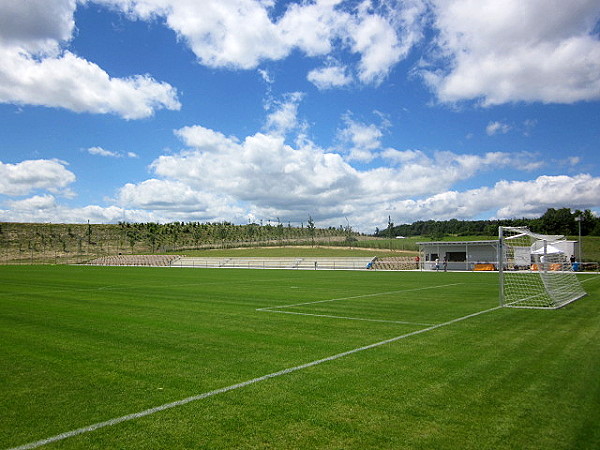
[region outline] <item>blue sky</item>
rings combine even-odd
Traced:
[[[0,221],[115,223],[119,221],[207,221],[305,223],[310,215],[318,226],[345,226],[348,221],[354,229],[369,233],[386,226],[389,217],[397,224],[419,220],[536,217],[551,207],[600,210],[600,2],[596,0],[470,0],[344,1],[202,0],[0,0]]]

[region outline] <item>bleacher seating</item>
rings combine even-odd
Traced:
[[[87,265],[118,266],[142,266],[161,267],[171,266],[172,262],[181,257],[174,255],[116,255],[114,256],[108,256],[97,258],[88,262]]]
[[[374,258],[370,257],[292,257],[271,258],[251,257],[246,258],[242,257],[219,258],[201,257],[182,257],[172,262],[171,266],[178,267],[233,268],[297,269],[312,270],[328,269],[331,270],[356,270],[369,268]]]
[[[174,255],[119,255],[100,257],[88,262],[89,265],[117,266],[185,267],[210,268],[247,268],[317,270],[412,270],[416,269],[416,263],[413,257],[386,257],[382,258],[372,257],[185,257]]]
[[[400,257],[390,257],[376,258],[372,266],[372,269],[377,270],[416,270],[418,267],[414,257],[409,257],[404,256]]]

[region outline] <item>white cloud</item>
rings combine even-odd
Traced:
[[[505,181],[497,183],[494,188],[494,194],[498,208],[497,217],[508,217],[535,216],[543,214],[547,208],[558,205],[565,206],[575,209],[584,209],[597,206],[598,201],[597,192],[600,192],[600,179],[587,174],[582,174],[574,176],[541,176],[534,180],[523,182],[509,182]],[[507,197],[511,199],[510,204],[506,204]]]
[[[450,217],[467,218],[492,210],[500,211],[509,198],[511,202],[525,201],[536,190],[525,185],[522,193],[507,193],[500,182],[496,187],[462,192],[451,191],[452,186],[483,172],[508,167],[522,171],[540,165],[534,154],[493,152],[481,155],[440,152],[429,154],[420,150],[399,151],[394,149],[381,150],[378,155],[390,166],[358,170],[340,155],[319,147],[308,140],[295,146],[286,145],[282,135],[257,133],[240,140],[200,126],[180,128],[176,133],[189,148],[178,153],[160,156],[150,166],[155,178],[136,184],[128,184],[119,191],[120,206],[165,216],[192,214],[205,220],[236,220],[242,223],[244,217],[280,217],[296,223],[305,219],[310,213],[322,226],[343,224],[345,215],[352,217],[354,227],[368,232],[379,225],[386,209],[402,212],[403,220],[427,217],[438,218]],[[377,129],[349,120],[349,129],[355,126],[354,133],[348,132],[356,144],[368,148],[378,148],[380,135]],[[531,196],[530,205],[539,208],[564,198],[554,194],[554,186],[546,183],[547,194],[545,198]],[[588,192],[576,194],[571,190],[568,197],[589,207],[597,201]],[[567,178],[561,182],[566,187],[571,183],[580,183],[579,178]],[[530,186],[540,185],[544,179],[537,178]],[[588,179],[592,185],[598,180]]]
[[[117,158],[121,158],[125,157],[132,158],[136,158],[139,156],[133,152],[128,152],[125,154],[104,149],[105,148],[95,146],[89,148],[86,150],[89,154],[106,157]]]
[[[540,217],[549,207],[564,207],[584,209],[598,207],[598,200],[595,194],[600,188],[600,178],[595,178],[589,175],[583,174],[572,177],[566,176],[542,176],[532,180],[519,182],[501,181],[490,187],[484,187],[463,192],[445,191],[420,200],[406,199],[393,204],[394,215],[402,217],[405,222],[420,220],[424,217],[437,220],[445,220],[453,218],[470,219],[484,212],[495,211],[494,218]]]
[[[352,76],[348,74],[346,66],[332,66],[324,67],[310,71],[307,76],[307,79],[312,83],[320,90],[342,87],[351,84],[353,80]]]
[[[74,14],[77,2],[73,0],[58,0],[51,2],[40,0],[33,0],[25,2],[0,2],[0,102],[65,108],[77,112],[118,114],[126,119],[137,119],[152,116],[155,111],[164,108],[178,111],[180,107],[175,88],[166,83],[158,82],[148,75],[136,75],[126,78],[113,78],[97,65],[61,48],[71,39],[74,28]]]
[[[396,32],[387,20],[380,16],[374,15],[370,15],[365,17],[357,23],[351,33],[352,38],[354,41],[352,49],[357,53],[361,53],[362,57],[359,66],[358,76],[360,80],[366,83],[373,83],[378,84],[388,73],[391,67],[399,61],[403,55],[401,50]]]
[[[345,148],[343,153],[348,153],[347,159],[350,161],[354,160],[365,162],[371,162],[376,156],[376,150],[379,150],[381,146],[381,139],[383,135],[382,128],[374,124],[366,124],[353,120],[348,114],[344,119],[345,127],[338,132],[338,137]]]
[[[152,116],[157,109],[179,110],[180,106],[175,89],[166,83],[159,83],[147,75],[139,75],[128,78],[112,78],[97,65],[78,57],[67,51],[58,57],[34,58],[13,48],[0,48],[0,102],[65,108],[77,112],[110,113],[119,115],[126,119],[138,119]]]
[[[356,184],[356,172],[336,154],[327,153],[309,146],[298,148],[293,148],[285,144],[282,136],[259,133],[246,137],[242,142],[199,126],[180,129],[177,134],[194,147],[177,155],[164,155],[155,160],[151,167],[158,176],[185,183],[193,188],[214,193],[222,193],[243,202],[248,202],[259,208],[273,207],[288,210],[295,210],[311,204],[336,204],[341,191],[351,192]]]
[[[285,95],[284,101],[275,103],[275,110],[270,113],[267,117],[265,129],[271,133],[284,136],[289,132],[298,127],[298,121],[297,116],[299,103],[304,96],[302,93],[296,92]]]
[[[95,0],[101,3],[112,5],[139,19],[148,20],[160,16],[165,22],[196,55],[200,63],[207,66],[240,69],[254,69],[264,60],[282,60],[296,49],[311,57],[325,57],[340,52],[350,52],[360,57],[356,68],[358,79],[364,83],[380,83],[395,64],[406,57],[412,46],[422,38],[422,19],[426,2],[422,0],[411,0],[373,8],[369,0],[365,0],[356,5],[338,0],[290,3],[282,16],[275,20],[270,17],[274,2],[255,0],[205,0],[201,2],[190,0]],[[347,84],[349,75],[343,78],[339,70],[324,69],[311,72],[311,81],[321,86],[335,87]]]
[[[70,40],[75,25],[73,16],[76,6],[77,0],[29,0],[25,1],[0,1],[0,47],[18,47],[27,52],[36,53],[51,53],[57,51],[59,42]]]
[[[37,190],[46,190],[58,194],[69,196],[73,194],[67,187],[77,179],[74,174],[65,167],[67,163],[57,160],[29,160],[14,164],[5,164],[0,161],[0,194],[12,196],[18,196],[27,195]]]
[[[537,120],[533,119],[528,119],[523,122],[522,128],[522,132],[524,136],[529,136],[533,133],[532,132],[537,125]]]
[[[21,201],[8,202],[9,210],[0,210],[0,216],[4,220],[16,222],[43,222],[66,223],[81,223],[88,220],[92,223],[116,223],[120,221],[137,222],[161,222],[172,221],[173,218],[162,217],[153,212],[140,210],[128,210],[115,206],[103,207],[96,205],[74,208],[56,203],[52,196],[42,196],[38,198],[34,197]]]
[[[285,57],[290,50],[289,45],[285,43],[276,25],[270,20],[268,12],[269,3],[251,0],[232,0],[225,2],[218,0],[207,0],[200,2],[193,0],[146,0],[142,1],[104,0],[103,3],[112,3],[126,11],[144,20],[148,20],[156,16],[164,16],[167,26],[175,31],[181,40],[186,43],[204,65],[212,67],[226,67],[248,69],[255,68],[263,59],[279,59]]]
[[[220,193],[214,193],[179,181],[150,179],[138,184],[128,183],[118,191],[118,203],[127,211],[146,211],[161,219],[161,221],[173,221],[180,217],[184,220],[212,221],[216,218],[223,220],[235,221],[240,222],[246,212],[243,208],[237,205],[235,199]]]
[[[488,136],[492,136],[499,133],[504,134],[508,133],[511,129],[511,127],[507,124],[503,123],[499,121],[493,121],[495,122],[490,122],[486,127],[486,132]]]
[[[274,78],[269,71],[262,69],[258,69],[258,72],[261,77],[266,84],[268,85],[272,85],[274,82]]]
[[[237,148],[239,143],[236,137],[225,137],[222,133],[200,126],[191,126],[175,130],[175,134],[188,146],[203,152],[229,152]]]
[[[297,47],[310,56],[328,55],[334,47],[334,40],[344,33],[352,18],[350,14],[335,8],[344,2],[337,0],[332,1],[317,1],[313,3],[305,2],[290,5],[284,15],[278,23],[278,27],[281,33],[281,37],[289,49]]]
[[[91,147],[87,149],[87,152],[93,155],[97,155],[107,157],[112,157],[117,158],[121,156],[119,153],[114,152],[107,150],[104,149],[100,147]]]
[[[35,211],[46,210],[54,208],[57,206],[56,200],[54,196],[49,194],[42,195],[37,195],[23,200],[9,201],[7,202],[9,207],[14,211]]]
[[[420,199],[414,199],[401,196],[381,196],[387,187],[383,185],[366,195],[360,196],[356,192],[347,201],[325,204],[319,201],[275,206],[253,204],[245,205],[228,196],[211,198],[211,195],[180,182],[154,179],[135,185],[125,185],[120,192],[122,207],[114,206],[103,207],[95,205],[78,208],[72,208],[59,204],[52,195],[42,195],[23,200],[7,202],[8,209],[0,210],[0,217],[6,221],[79,223],[88,219],[94,223],[115,223],[119,221],[144,222],[169,222],[175,220],[194,220],[203,221],[226,220],[244,224],[249,217],[271,218],[277,217],[297,223],[305,221],[310,213],[319,226],[338,226],[346,223],[345,216],[349,216],[354,229],[369,232],[382,225],[390,214],[395,221],[410,222],[427,218],[441,220],[454,218],[467,219],[492,211],[495,218],[538,217],[551,207],[566,207],[580,209],[599,208],[597,193],[600,189],[600,178],[584,174],[574,176],[543,176],[527,181],[501,181],[492,186],[464,191],[445,190]],[[178,208],[178,201],[185,203],[188,207]],[[342,199],[346,192],[342,189],[338,194]],[[152,201],[152,195],[159,195],[157,202]],[[174,200],[169,203],[169,195],[174,196]]]
[[[6,201],[7,210],[0,210],[2,220],[25,221],[80,222],[88,219],[94,222],[195,220],[202,221],[227,220],[244,224],[248,217],[273,218],[299,223],[311,214],[319,226],[340,226],[350,216],[352,228],[368,232],[381,225],[389,213],[405,222],[426,218],[438,219],[461,218],[468,219],[484,213],[502,217],[538,216],[550,207],[597,208],[600,179],[589,175],[561,176],[541,176],[528,181],[502,181],[490,186],[460,192],[452,190],[452,186],[479,173],[501,167],[522,168],[528,164],[536,164],[533,154],[488,153],[483,155],[461,155],[450,152],[427,153],[420,150],[384,150],[381,155],[392,166],[361,170],[355,169],[339,155],[310,144],[294,147],[285,144],[282,137],[257,133],[241,140],[198,126],[179,129],[176,133],[190,148],[179,153],[160,156],[150,165],[155,177],[139,183],[129,183],[118,189],[117,206],[90,206],[74,208],[60,204],[53,194],[37,194],[27,199]],[[0,165],[1,180],[13,179],[11,187],[1,186],[5,195],[24,195],[37,189],[52,191],[64,189],[74,177],[52,176],[54,172],[62,173],[64,168],[59,161],[53,164],[40,160],[31,165],[26,161],[16,166]],[[11,170],[29,178],[19,180]],[[46,176],[39,167],[46,167]]]
[[[567,4],[561,0],[539,0],[524,2],[517,0],[460,0],[454,1],[434,0],[435,25],[440,32],[437,42],[439,53],[432,66],[423,72],[425,79],[442,102],[455,102],[463,100],[480,100],[486,106],[519,101],[553,103],[571,103],[579,101],[600,99],[600,41],[593,31],[600,14],[600,3],[596,0],[573,0]],[[435,64],[446,65],[449,60],[451,65],[446,69]]]
[[[490,152],[482,155],[466,154],[458,154],[447,151],[439,151],[429,155],[419,150],[412,150],[400,151],[393,149],[386,149],[380,155],[391,167],[387,169],[379,169],[370,171],[369,176],[374,180],[377,175],[386,186],[382,191],[383,198],[392,200],[400,198],[419,196],[433,195],[444,192],[451,188],[455,183],[469,179],[482,172],[509,167],[518,170],[527,171],[539,166],[540,162],[535,159],[535,155],[524,153]]]

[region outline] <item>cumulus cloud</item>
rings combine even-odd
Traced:
[[[386,2],[327,0],[288,3],[276,16],[274,2],[269,0],[207,0],[200,2],[185,0],[88,0],[119,10],[131,18],[148,21],[157,19],[176,33],[180,41],[194,51],[199,63],[209,67],[240,69],[255,69],[264,61],[282,60],[297,50],[307,56],[324,60],[324,65],[309,72],[306,77],[320,90],[347,86],[354,82],[377,85],[424,39],[426,26],[432,26],[437,33],[433,44],[427,47],[422,66],[418,70],[441,102],[477,100],[486,105],[525,101],[569,103],[600,98],[600,40],[595,29],[600,12],[597,0],[574,0],[566,8],[561,0],[522,2],[518,0],[460,0],[453,2],[442,0],[391,0]],[[148,74],[135,74],[122,78],[112,77],[99,66],[65,50],[75,31],[74,11],[85,0],[30,0],[26,2],[0,2],[0,102],[65,108],[78,112],[114,114],[130,119],[149,117],[160,109],[180,110],[177,90],[167,83],[158,81]],[[331,63],[332,59],[342,55],[353,64]]]
[[[385,18],[375,15],[370,15],[365,17],[355,25],[351,35],[354,42],[352,48],[355,52],[361,54],[362,56],[359,66],[358,76],[360,80],[366,83],[380,83],[388,73],[392,66],[401,59],[402,52],[399,46],[399,41],[395,30]]]
[[[80,223],[83,218],[95,223],[115,223],[119,221],[144,222],[167,222],[175,220],[196,220],[200,221],[229,220],[244,223],[244,218],[269,217],[281,217],[294,222],[306,221],[308,214],[312,214],[319,226],[337,226],[345,223],[345,216],[351,217],[352,228],[366,232],[371,232],[384,223],[388,215],[406,222],[427,218],[441,220],[454,218],[469,219],[483,212],[491,213],[496,218],[538,217],[551,207],[569,207],[575,209],[595,208],[599,204],[596,194],[600,189],[600,178],[585,174],[573,176],[543,176],[527,181],[501,181],[492,186],[464,191],[447,190],[417,199],[400,196],[383,198],[376,196],[355,196],[347,202],[326,205],[318,202],[306,204],[299,208],[297,203],[288,207],[245,205],[225,196],[213,201],[201,192],[168,180],[151,180],[135,185],[125,185],[120,193],[122,206],[103,207],[95,205],[78,208],[72,208],[59,204],[52,195],[42,195],[23,200],[6,202],[9,209],[0,209],[0,216],[5,220],[29,222],[49,221],[68,223]],[[189,203],[190,208],[179,208],[164,195],[165,205],[151,200],[152,193],[159,193],[163,189]],[[378,193],[384,193],[382,186]]]
[[[496,184],[493,191],[498,207],[497,215],[501,217],[540,216],[546,209],[555,205],[567,205],[574,209],[586,209],[598,202],[596,193],[600,191],[600,179],[587,174],[581,174],[574,176],[541,176],[532,181],[520,182],[513,182],[503,181]],[[505,198],[515,199],[507,204]]]
[[[177,134],[194,147],[175,155],[163,155],[153,162],[151,168],[158,175],[164,178],[180,181],[195,189],[228,195],[242,202],[248,202],[260,208],[302,209],[311,204],[327,203],[334,204],[338,202],[340,192],[351,192],[356,184],[356,171],[346,164],[339,155],[322,151],[309,146],[294,148],[286,144],[281,136],[259,133],[246,137],[242,142],[235,138],[228,138],[221,134],[200,126],[178,129]]]
[[[8,202],[9,209],[0,209],[0,216],[5,220],[16,222],[43,222],[66,223],[80,223],[86,219],[93,223],[116,223],[120,221],[133,222],[151,222],[170,221],[174,219],[161,216],[151,211],[125,209],[115,206],[104,207],[97,205],[90,205],[83,207],[71,207],[60,204],[51,196],[42,196],[38,198],[34,197],[25,200]]]
[[[58,43],[62,41],[68,41],[71,37],[75,25],[73,15],[77,4],[77,0],[55,0],[50,2],[46,0],[29,0],[25,2],[5,1],[0,2],[0,45],[4,47],[17,47],[27,52],[34,53],[50,53],[58,51]]]
[[[297,117],[299,104],[304,95],[298,92],[287,94],[282,102],[276,102],[271,105],[271,109],[273,109],[267,117],[265,128],[271,133],[284,136],[285,135],[299,126]]]
[[[338,137],[345,148],[344,151],[347,155],[349,161],[355,160],[365,162],[371,162],[376,156],[376,150],[379,150],[381,146],[381,139],[383,135],[382,126],[378,126],[374,124],[366,124],[353,120],[349,114],[344,119],[345,127],[338,132]]]
[[[242,224],[252,217],[271,218],[276,216],[295,223],[303,222],[310,213],[321,226],[336,226],[345,223],[345,217],[351,217],[353,228],[368,232],[382,224],[388,214],[405,222],[423,219],[472,218],[484,212],[500,218],[541,215],[548,207],[598,208],[597,193],[600,189],[600,178],[584,174],[569,176],[542,176],[526,181],[501,181],[493,185],[464,191],[452,190],[453,186],[480,173],[504,167],[522,168],[536,162],[534,155],[497,152],[479,155],[387,149],[381,154],[389,166],[359,170],[353,167],[338,154],[309,143],[294,147],[285,144],[282,137],[259,133],[239,139],[199,126],[180,128],[176,133],[189,148],[178,153],[160,156],[149,167],[155,176],[139,183],[126,183],[117,192],[116,205],[104,207],[96,205],[74,208],[60,204],[51,192],[64,189],[75,176],[51,176],[55,172],[62,173],[64,166],[59,162],[34,161],[0,166],[2,180],[12,179],[12,184],[0,184],[4,195],[21,196],[42,188],[50,191],[23,199],[4,201],[9,210],[0,210],[2,220],[80,222],[88,219],[95,222],[196,220],[201,221],[228,220]],[[36,165],[47,168],[44,177],[35,169]],[[10,171],[21,173],[21,178]]]
[[[352,76],[348,74],[346,66],[335,65],[337,66],[329,66],[316,69],[309,72],[306,78],[320,90],[323,90],[342,87],[351,84],[353,80]]]
[[[30,198],[25,199],[21,200],[13,200],[7,202],[8,206],[14,211],[34,211],[47,210],[55,208],[58,205],[54,196],[49,194],[45,194],[43,195],[36,195]]]
[[[18,196],[27,195],[37,190],[46,190],[50,192],[67,196],[73,195],[67,187],[76,180],[75,174],[67,169],[65,162],[57,160],[27,160],[22,162],[14,164],[7,164],[0,162],[0,194],[12,196]]]
[[[194,53],[201,64],[211,67],[242,69],[253,69],[265,60],[280,60],[289,56],[292,51],[298,50],[310,57],[327,57],[337,52],[348,52],[358,56],[359,60],[355,69],[359,80],[364,83],[379,84],[388,74],[392,67],[406,56],[413,45],[422,38],[422,17],[426,4],[424,0],[397,1],[375,8],[370,0],[364,0],[354,4],[340,0],[322,0],[290,3],[280,17],[272,19],[273,2],[260,0],[206,0],[202,2],[167,0],[95,0],[121,9],[131,16],[144,20],[160,16],[165,22]],[[311,81],[322,88],[346,85],[351,75],[341,73],[339,67],[313,70],[310,75]]]
[[[126,119],[138,119],[152,116],[157,109],[165,108],[175,110],[180,108],[175,88],[165,83],[156,82],[153,78],[147,75],[137,75],[127,78],[112,78],[98,66],[67,51],[57,57],[35,58],[31,55],[25,54],[14,48],[0,48],[0,102],[65,108],[77,112],[102,113],[110,113],[119,115]]]
[[[150,179],[138,184],[128,183],[119,190],[118,199],[119,204],[126,207],[141,210],[153,211],[167,215],[174,211],[178,213],[200,213],[206,220],[232,213],[232,207],[239,217],[241,209],[234,207],[234,200],[223,195],[214,194],[198,189],[194,189],[190,185],[178,181]]]
[[[421,199],[407,199],[396,202],[393,206],[394,215],[402,217],[405,222],[420,220],[424,217],[439,220],[445,220],[453,218],[469,219],[483,212],[495,211],[493,217],[502,218],[538,217],[551,207],[569,207],[575,209],[584,209],[597,206],[598,201],[594,194],[600,187],[600,179],[584,174],[574,176],[541,176],[535,179],[526,181],[501,181],[491,186],[461,192],[455,191],[446,191]]]
[[[600,12],[600,4],[595,0],[574,0],[567,5],[561,0],[533,1],[508,0],[500,2],[495,0],[460,0],[456,1],[434,0],[434,26],[440,31],[436,42],[438,50],[437,57],[431,58],[432,66],[423,71],[424,78],[442,102],[455,102],[463,100],[479,100],[486,106],[519,101],[553,103],[571,103],[583,100],[596,100],[600,98],[600,40],[594,31]]]
[[[242,139],[200,126],[189,126],[175,131],[187,148],[177,153],[160,156],[149,166],[155,177],[140,183],[128,183],[119,192],[119,204],[123,208],[163,215],[191,215],[209,220],[236,220],[244,223],[244,217],[281,217],[293,222],[304,221],[309,214],[318,219],[320,224],[337,226],[351,215],[354,228],[369,231],[380,225],[385,211],[393,211],[407,221],[424,218],[469,218],[485,212],[496,211],[498,215],[533,214],[561,203],[589,208],[597,202],[591,190],[579,188],[586,184],[594,188],[600,181],[590,176],[560,177],[539,177],[528,182],[501,182],[494,186],[461,192],[451,190],[453,186],[478,174],[502,168],[522,170],[540,167],[536,155],[526,153],[490,152],[482,155],[412,150],[381,149],[378,155],[387,165],[358,170],[340,154],[320,147],[309,141],[293,146],[286,144],[283,136],[259,132]],[[381,136],[368,127],[362,127],[358,123],[353,139],[365,147],[377,147]],[[515,206],[506,210],[507,202]]]
[[[365,179],[378,181],[364,184],[364,189],[369,191],[373,196],[392,203],[402,199],[435,195],[448,191],[454,184],[470,179],[479,174],[508,167],[523,171],[531,170],[540,166],[541,162],[536,159],[535,155],[524,153],[490,152],[482,155],[468,154],[459,154],[448,151],[438,151],[429,153],[419,150],[408,150],[402,151],[389,148],[381,152],[380,156],[387,163],[385,167],[372,169],[363,173]]]
[[[148,75],[135,75],[125,78],[113,78],[97,65],[61,48],[71,39],[74,28],[74,14],[77,2],[73,0],[60,0],[49,2],[42,0],[32,0],[25,2],[0,2],[0,102],[65,108],[76,112],[107,113],[119,115],[126,119],[137,119],[152,116],[155,111],[164,108],[178,111],[180,107],[176,89],[164,82],[158,82]]]

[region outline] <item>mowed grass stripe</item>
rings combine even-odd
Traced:
[[[0,399],[0,448],[12,447],[106,420],[235,384],[414,331],[401,325],[258,313],[255,308],[298,302],[413,288],[446,282],[463,284],[440,295],[394,298],[377,297],[377,301],[361,302],[374,314],[389,315],[395,306],[409,312],[434,321],[460,311],[474,312],[497,305],[497,288],[490,274],[304,273],[281,271],[230,271],[115,268],[100,270],[77,267],[3,267],[0,276],[0,358],[2,395]],[[382,346],[372,352],[363,352],[229,393],[62,441],[61,448],[208,448],[227,447],[448,448],[533,448],[540,443],[553,448],[597,448],[600,439],[596,424],[600,418],[598,291],[600,282],[585,282],[589,297],[557,312],[502,310],[391,345]],[[26,286],[6,288],[5,281],[18,283],[29,279],[39,286],[28,292]],[[90,295],[70,291],[69,286],[90,288]],[[93,289],[110,285],[124,285],[122,290]]]
[[[379,318],[365,317],[364,315],[367,309],[374,310],[373,305],[366,305],[362,302],[356,304],[355,300],[372,299],[376,297],[393,296],[394,309],[397,310],[398,298],[401,294],[432,289],[442,289],[450,287],[458,286],[462,283],[445,284],[401,290],[380,292],[376,293],[344,297],[290,304],[288,305],[280,305],[272,307],[258,308],[257,311],[285,314],[292,314],[328,318],[377,322],[411,325],[422,326],[432,326],[432,323],[425,323],[403,320],[394,320],[390,317],[386,318]],[[341,306],[336,304],[333,308],[329,305],[326,305],[325,311],[336,311],[341,310],[345,313],[352,312],[353,309],[358,309],[359,316],[349,316],[321,313],[315,311],[324,311],[322,303],[344,302]],[[298,309],[302,307],[316,312],[308,312],[290,311],[289,309],[294,308]],[[383,302],[376,302],[375,309],[381,311]]]
[[[86,417],[88,423],[175,398],[183,398],[188,394],[239,381],[358,346],[378,338],[397,335],[400,327],[381,327],[368,334],[359,326],[324,327],[321,321],[291,320],[273,321],[255,312],[256,307],[311,295],[320,299],[329,291],[338,296],[354,289],[364,292],[375,287],[355,282],[343,274],[307,277],[293,273],[244,271],[143,269],[139,268],[114,268],[50,267],[35,266],[31,267],[5,267],[1,274],[6,281],[31,281],[31,289],[22,283],[17,297],[3,284],[1,327],[3,367],[12,367],[5,374],[3,386],[10,395],[4,397],[6,436],[13,434],[52,434],[50,430],[72,429],[59,423],[76,423]],[[129,282],[137,287],[147,281],[148,289],[109,291],[92,288]],[[21,420],[19,410],[27,409],[26,420]],[[203,288],[183,286],[196,283],[203,284]],[[165,288],[155,288],[162,278]],[[89,290],[84,295],[81,291],[82,286]]]
[[[231,391],[295,372],[306,369],[360,352],[371,349],[443,327],[490,312],[498,310],[499,306],[481,311],[440,324],[435,325],[419,330],[365,346],[357,348],[321,359],[282,370],[229,386],[168,403],[145,410],[112,419],[63,433],[34,442],[15,447],[10,450],[22,450],[31,449],[93,431],[155,414],[173,408],[181,406],[217,395],[226,393]]]

